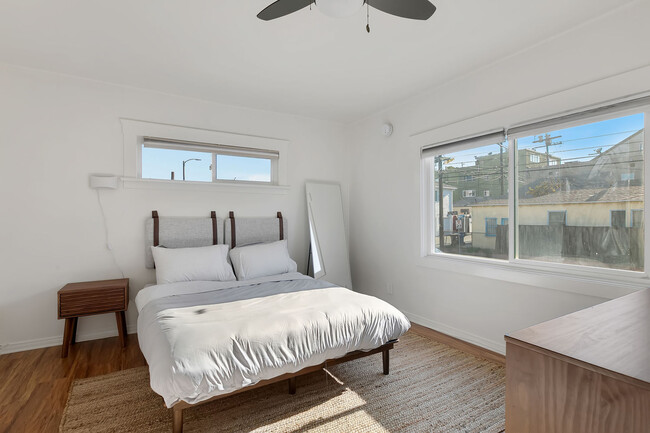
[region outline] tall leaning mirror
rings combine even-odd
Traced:
[[[348,247],[346,236],[340,185],[329,183],[306,182],[306,190],[307,208],[310,232],[310,273],[316,278],[324,279],[334,284],[344,287],[352,288],[349,260]]]

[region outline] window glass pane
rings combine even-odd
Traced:
[[[611,226],[614,227],[625,227],[626,223],[626,211],[624,210],[615,210],[611,211]]]
[[[497,218],[485,218],[485,236],[490,237],[494,237],[496,236],[497,228]]]
[[[211,182],[212,176],[210,167],[212,162],[212,155],[211,153],[149,147],[142,147],[142,178],[149,179],[168,179],[183,180],[183,167],[185,167],[185,180]]]
[[[644,238],[642,218],[644,206],[644,115],[641,113],[516,139],[517,168],[517,256],[524,259],[641,271],[643,270]],[[627,224],[627,215],[631,215],[631,223]]]
[[[221,180],[253,181],[260,182],[271,182],[271,159],[223,155],[217,155],[216,160],[216,179]]]
[[[452,152],[430,158],[432,169],[433,197],[442,189],[441,201],[430,200],[432,220],[432,253],[437,252],[504,259],[508,258],[508,226],[497,223],[508,219],[508,151],[506,143],[499,143],[456,152]]]

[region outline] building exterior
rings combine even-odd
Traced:
[[[444,231],[446,232],[451,230],[452,214],[454,207],[454,192],[457,188],[443,183],[443,217]],[[434,217],[434,221],[436,221],[435,227],[434,236],[439,236],[439,223],[438,223],[440,216],[439,199],[438,190],[435,188],[435,196],[433,213]]]
[[[610,148],[606,151],[601,153],[591,161],[591,168],[588,175],[588,179],[593,182],[605,180],[609,184],[623,183],[640,185],[643,181],[644,165],[643,151],[644,137],[644,130],[640,130]]]
[[[484,198],[493,197],[500,197],[508,193],[507,169],[508,163],[508,146],[502,145],[499,152],[477,157],[474,164],[470,166],[460,167],[451,166],[446,168],[443,173],[445,183],[456,188],[454,192],[454,200],[459,203],[466,199],[470,202],[479,201]],[[559,173],[559,169],[561,162],[560,158],[530,149],[521,149],[517,151],[520,176],[527,184],[538,179],[546,179],[551,172],[556,177]]]
[[[528,226],[562,225],[578,227],[641,227],[643,219],[644,201],[644,187],[640,186],[616,186],[609,188],[598,188],[562,191],[538,197],[519,199],[518,212],[519,226]],[[471,207],[474,229],[472,235],[473,247],[493,250],[496,246],[496,230],[492,230],[493,225],[508,225],[508,204],[506,199],[485,200]],[[481,230],[485,226],[489,230]]]

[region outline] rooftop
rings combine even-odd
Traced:
[[[615,186],[608,188],[593,188],[575,189],[568,191],[561,191],[537,197],[524,198],[519,200],[519,204],[524,205],[530,205],[578,203],[609,202],[617,202],[640,201],[644,201],[644,188],[641,184],[637,186]],[[507,206],[509,201],[505,198],[499,198],[497,199],[489,199],[478,201],[467,206]]]

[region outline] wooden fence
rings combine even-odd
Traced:
[[[587,259],[606,264],[615,265],[629,265],[624,268],[639,270],[643,269],[644,254],[643,241],[644,232],[642,228],[615,227],[559,226],[521,225],[519,229],[519,258],[526,259],[531,259],[543,257]],[[508,225],[497,226],[495,254],[507,254],[508,248]]]

